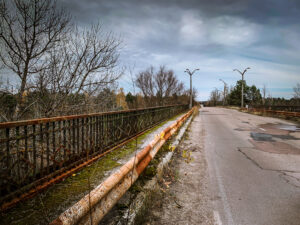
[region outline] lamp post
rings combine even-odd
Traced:
[[[219,79],[222,83],[223,81],[224,86],[223,95],[223,107],[225,105],[226,93],[226,88],[227,84],[224,80],[220,79]]]
[[[188,73],[190,76],[190,102],[189,107],[191,110],[192,106],[192,76],[197,70],[201,70],[200,69],[196,69],[191,72],[189,69],[186,69],[184,72]]]
[[[248,67],[242,72],[237,69],[232,70],[235,71],[236,71],[241,74],[242,78],[242,87],[241,102],[241,108],[243,108],[244,102],[244,92],[243,94],[244,90],[243,83],[244,79],[244,75],[249,68],[250,70],[250,67]]]

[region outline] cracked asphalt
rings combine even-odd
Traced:
[[[240,112],[235,110],[220,108],[202,108],[199,115],[195,117],[187,134],[189,136],[181,144],[169,169],[178,172],[178,181],[169,183],[166,176],[165,181],[170,187],[166,189],[164,194],[157,193],[156,199],[149,208],[143,224],[155,224],[159,225],[168,224],[201,224],[206,225],[210,224],[221,225],[300,225],[300,133],[297,125],[291,122],[269,117],[264,117]],[[189,150],[194,160],[187,164],[181,155],[183,150]]]
[[[228,109],[218,108],[204,108],[200,110],[200,118],[205,134],[204,143],[198,143],[204,146],[210,182],[211,203],[215,220],[215,224],[228,224],[232,225],[236,224],[240,225],[244,224],[273,225],[300,225],[300,132],[295,130],[295,124],[290,122],[274,118],[257,116]]]
[[[176,150],[171,163],[167,171],[165,171],[164,178],[160,183],[160,190],[156,191],[149,206],[143,220],[140,224],[153,225],[161,225],[178,224],[182,225],[193,224],[212,225],[214,224],[213,213],[210,196],[211,196],[208,189],[209,183],[208,170],[204,150],[204,142],[205,132],[202,125],[200,116],[198,114],[194,119],[187,132],[187,135]],[[188,151],[191,153],[192,161],[186,162],[187,158],[183,157],[182,156],[183,151]]]

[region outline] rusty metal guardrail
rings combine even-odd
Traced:
[[[136,154],[136,156],[132,158],[117,171],[111,175],[103,182],[83,198],[63,213],[50,224],[52,225],[61,225],[84,224],[98,224],[99,222],[109,211],[137,179],[162,146],[177,130],[182,124],[193,112],[197,108],[193,108],[174,123],[159,134],[146,147]]]
[[[285,111],[292,112],[300,112],[300,107],[299,103],[296,103],[296,102],[292,105],[250,105],[249,108],[270,110],[275,111],[283,111],[287,112]]]
[[[249,108],[248,110],[245,108],[241,109],[244,110],[251,112],[256,112],[268,114],[287,116],[294,117],[300,117],[300,112],[297,112],[283,111],[269,110],[265,109],[257,108],[259,109],[255,108]]]
[[[91,114],[46,118],[23,121],[0,123],[0,202],[1,204],[14,196],[19,195],[26,190],[30,190],[33,184],[36,185],[46,181],[81,163],[88,160],[129,139],[163,121],[188,109],[188,105],[177,105],[173,106],[156,107],[143,109]]]

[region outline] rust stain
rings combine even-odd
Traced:
[[[300,112],[293,112],[283,111],[269,110],[263,109],[251,108],[247,110],[246,108],[241,109],[244,111],[256,112],[267,113],[281,115],[285,116],[300,117]]]
[[[62,121],[66,120],[83,118],[96,116],[105,115],[117,114],[121,113],[137,111],[142,111],[146,109],[165,108],[173,106],[182,106],[185,104],[180,104],[176,105],[170,105],[158,107],[153,107],[136,109],[117,111],[98,113],[85,114],[77,115],[64,116],[45,118],[29,120],[17,121],[0,123],[0,128],[10,128],[18,126],[31,125],[35,125],[43,123],[47,123],[51,122]]]
[[[140,175],[147,166],[152,159],[153,158],[149,155],[147,155],[138,165],[136,168],[137,173]]]
[[[65,170],[59,171],[58,172],[58,173],[53,174],[46,177],[42,178],[33,184],[32,186],[36,186],[28,191],[28,192],[22,194],[18,197],[12,199],[12,200],[5,202],[0,206],[0,210],[1,212],[5,211],[14,206],[18,203],[25,200],[29,199],[33,197],[37,194],[48,188],[53,185],[68,177],[97,160],[115,149],[120,147],[133,140],[137,137],[142,135],[152,128],[150,128],[139,134],[110,149],[105,152],[100,154],[93,157],[87,161],[84,162],[65,172],[62,172]],[[146,155],[147,149],[146,152],[140,152],[141,157],[143,156],[141,155]],[[56,174],[61,174],[57,176],[53,178],[53,176],[58,175]],[[148,145],[146,148],[150,148]]]

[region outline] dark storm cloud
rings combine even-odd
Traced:
[[[200,80],[207,86],[212,87],[217,86],[211,80],[218,79],[215,74],[218,69],[223,68],[225,76],[229,77],[233,67],[253,65],[257,69],[249,82],[256,83],[255,79],[261,79],[260,83],[269,83],[272,76],[273,87],[284,85],[289,87],[299,80],[299,75],[295,75],[299,68],[298,64],[300,57],[297,53],[300,49],[298,42],[300,34],[300,1],[296,0],[170,0],[109,0],[105,1],[93,0],[60,0],[58,3],[69,11],[78,25],[84,27],[100,21],[106,30],[121,36],[123,40],[123,47],[121,51],[121,60],[123,64],[136,64],[137,70],[141,70],[150,65],[166,64],[173,68],[179,75],[188,66],[195,67],[199,65],[203,67],[202,71],[207,75],[206,80]],[[236,78],[232,78],[233,84]]]
[[[93,20],[93,16],[98,15],[104,15],[111,14],[111,16],[123,16],[136,18],[136,19],[145,17],[159,9],[167,10],[172,9],[176,17],[176,8],[179,10],[197,10],[204,14],[207,17],[213,17],[221,15],[227,15],[243,17],[255,22],[262,23],[298,23],[300,18],[300,1],[296,0],[182,0],[178,1],[174,0],[154,0],[150,1],[144,0],[117,0],[113,1],[85,0],[86,1],[78,0],[62,0],[61,4],[77,15],[88,21]]]

